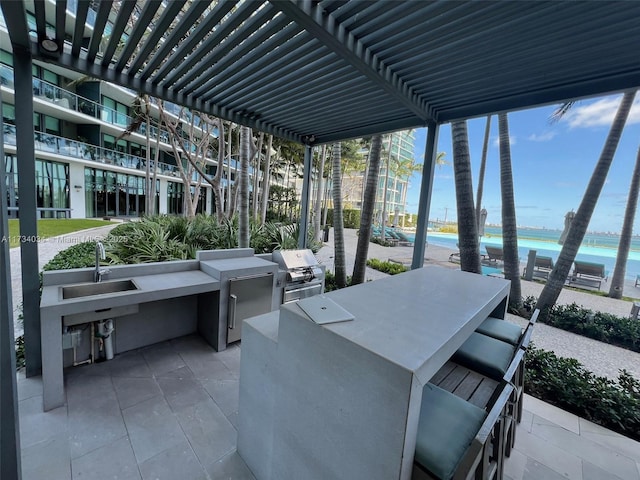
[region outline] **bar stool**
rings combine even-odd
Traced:
[[[491,317],[488,317],[475,331],[482,334],[508,343],[515,346],[519,344],[523,334],[523,330],[520,326],[504,320]],[[537,322],[538,316],[540,312],[536,308],[528,323],[532,325]]]
[[[505,454],[509,457],[511,449],[515,443],[515,424],[522,420],[524,389],[524,352],[529,344],[534,325],[540,312],[536,310],[525,330],[520,336],[519,341],[516,345],[476,332],[471,335],[452,357],[453,361],[476,372],[498,381],[504,380],[512,384],[514,388],[509,409],[509,413],[513,420],[509,426],[507,434],[508,440]],[[509,329],[512,324],[499,320],[499,321],[507,324]]]
[[[423,392],[416,444],[412,480],[432,479],[447,480],[454,478],[467,478],[470,472],[474,472],[474,479],[502,479],[502,468],[504,453],[504,427],[502,423],[513,388],[511,384],[503,381],[496,390],[488,412],[428,382],[423,388]]]

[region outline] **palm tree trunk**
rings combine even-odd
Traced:
[[[377,190],[379,174],[381,146],[382,140],[380,135],[375,135],[372,137],[366,186],[363,200],[360,225],[352,281],[352,285],[363,283],[365,279],[366,264],[372,228],[373,215],[375,207],[375,201]]]
[[[635,92],[625,92],[622,99],[599,158],[580,205],[576,213],[554,268],[537,302],[537,306],[545,316],[548,309],[555,304],[561,291],[585,234],[589,223],[605,181],[627,119],[636,94]]]
[[[267,146],[266,161],[265,169],[263,179],[263,190],[261,208],[261,222],[263,225],[266,221],[266,216],[268,208],[269,199],[269,195],[271,176],[271,153],[273,141],[273,135],[269,135],[269,138]]]
[[[382,205],[381,233],[381,240],[384,244],[386,235],[387,215],[387,198],[388,186],[390,163],[391,156],[392,136],[394,134],[389,134],[389,142],[388,155],[386,161],[386,166],[384,183]]]
[[[344,237],[344,225],[342,203],[341,180],[341,143],[334,143],[332,153],[333,199],[334,248],[334,262],[336,282],[338,288],[343,288],[347,286],[345,250]]]
[[[257,220],[258,212],[259,188],[259,175],[261,163],[261,159],[262,149],[264,138],[264,133],[260,131],[257,149],[254,155],[255,155],[255,163],[253,183],[253,194],[251,210],[251,215],[254,220]]]
[[[480,223],[480,212],[482,208],[481,203],[482,203],[483,189],[486,165],[491,123],[491,115],[488,115],[486,120],[485,133],[483,143],[483,147],[480,166],[476,200],[475,210],[476,208],[476,220]],[[478,224],[478,230],[482,227]]]
[[[239,196],[239,203],[238,244],[239,248],[249,248],[249,212],[248,177],[248,166],[249,166],[251,131],[248,127],[242,126],[240,132],[240,161]]]
[[[507,114],[502,112],[498,115],[500,152],[500,167],[502,211],[502,224],[504,267],[505,278],[511,281],[509,304],[512,309],[521,310],[522,304],[521,285],[520,281],[516,215],[510,149],[509,131]]]
[[[467,126],[466,121],[458,121],[451,124],[453,155],[454,177],[456,192],[456,197],[458,224],[458,232],[461,266],[461,270],[481,274],[481,268],[477,225],[473,203],[473,192]]]
[[[319,242],[321,237],[321,225],[322,203],[322,197],[324,188],[323,183],[326,149],[326,145],[323,145],[320,153],[318,175],[316,190],[316,195],[314,209],[314,241]]]
[[[233,123],[229,123],[229,128],[227,146],[228,150],[227,161],[227,172],[226,195],[226,213],[227,219],[231,220],[232,214],[231,197],[232,193],[231,178],[232,146],[233,136]]]
[[[631,240],[640,187],[640,149],[639,147],[630,187],[618,249],[615,266],[610,285],[609,297],[614,298],[621,299],[623,293],[627,262],[631,244]]]

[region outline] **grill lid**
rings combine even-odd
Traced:
[[[273,261],[277,263],[282,268],[286,270],[290,270],[302,268],[319,265],[318,261],[313,253],[310,249],[302,249],[300,250],[275,250],[272,254]]]

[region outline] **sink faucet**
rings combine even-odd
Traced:
[[[100,260],[106,260],[106,255],[104,245],[100,241],[96,242],[95,255],[95,261],[94,282],[102,282],[102,276],[111,272],[107,269],[100,268]]]

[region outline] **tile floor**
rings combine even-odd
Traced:
[[[237,345],[217,354],[198,336],[188,336],[121,355],[109,362],[66,370],[67,405],[46,413],[42,411],[42,387],[40,378],[18,378],[23,480],[96,480],[115,479],[246,480],[255,479],[236,451],[240,349]],[[640,480],[640,444],[530,397],[526,397],[524,419],[518,430],[515,449],[506,464],[506,478],[510,480],[547,480],[562,479],[605,480],[609,479]]]

